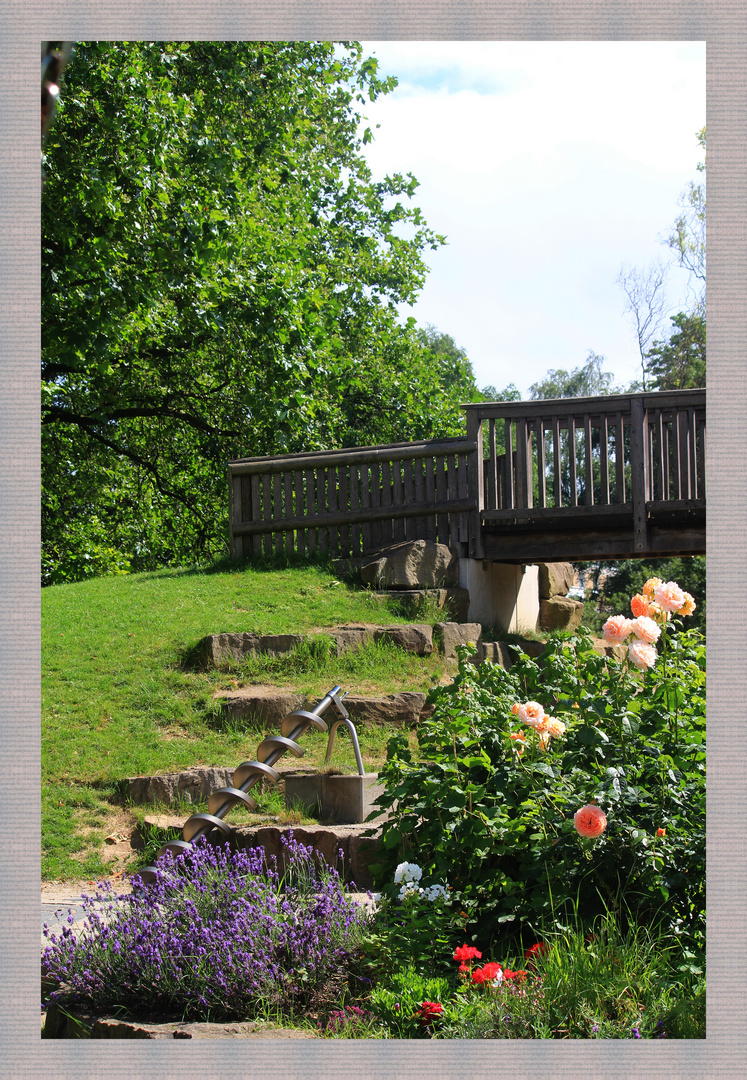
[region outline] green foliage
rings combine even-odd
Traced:
[[[545,378],[529,387],[530,400],[551,399],[570,397],[585,397],[607,395],[620,392],[620,388],[613,386],[613,373],[603,371],[604,358],[590,350],[584,365],[569,372],[563,369],[550,369]]]
[[[617,613],[630,614],[630,597],[640,593],[645,582],[655,576],[664,581],[675,581],[695,598],[697,605],[692,615],[688,617],[688,625],[705,633],[706,621],[706,556],[688,556],[645,561],[638,559],[573,564],[579,569],[591,571],[593,584],[591,598],[596,608],[596,615],[591,621],[592,628],[598,631],[609,615]]]
[[[443,1018],[432,1034],[437,1038],[585,1038],[606,1039],[705,1038],[705,987],[702,969],[672,940],[638,927],[622,931],[614,918],[606,916],[598,920],[590,934],[578,927],[545,937],[550,951],[533,961],[525,979],[518,981],[506,979],[497,987],[464,985],[445,1003]],[[515,962],[499,957],[504,969],[525,966],[523,958]]]
[[[390,740],[387,763],[379,773],[387,788],[378,805],[391,812],[381,825],[383,853],[378,877],[387,882],[397,861],[410,858],[421,866],[425,879],[448,879],[453,906],[466,914],[466,934],[482,943],[528,926],[563,924],[575,908],[586,922],[608,909],[622,920],[656,921],[695,941],[703,931],[705,850],[705,646],[697,630],[674,632],[671,624],[662,633],[663,649],[654,671],[641,675],[617,660],[596,654],[587,631],[566,639],[553,635],[536,663],[524,654],[508,671],[495,664],[469,665],[464,650],[454,684],[431,691],[434,713],[418,729],[420,762],[397,734]],[[521,727],[511,712],[514,703],[536,701],[566,725],[565,735],[541,749],[535,732],[527,731],[527,750],[510,737]],[[595,841],[580,837],[574,828],[573,813],[593,800],[606,811],[609,825]]]
[[[361,149],[372,133],[361,129],[361,108],[394,87],[357,43],[310,42],[100,42],[78,43],[68,67],[59,114],[45,146],[42,245],[43,583],[50,584],[128,568],[139,570],[218,557],[226,552],[225,461],[232,457],[455,434],[462,428],[458,402],[475,391],[470,364],[446,355],[436,342],[397,316],[398,305],[414,301],[427,273],[424,252],[443,243],[411,204],[418,182],[408,173],[374,180]]]
[[[427,977],[413,968],[408,968],[393,975],[386,985],[376,986],[371,991],[370,1005],[373,1011],[387,1027],[392,1038],[422,1038],[429,1037],[428,1027],[422,1023],[416,1012],[424,1001],[442,1002],[450,994],[453,981],[442,977]]]
[[[379,896],[375,918],[369,924],[361,943],[363,965],[368,975],[378,982],[387,982],[396,972],[408,969],[421,976],[448,974],[453,966],[449,960],[461,932],[461,922],[450,900],[430,900],[412,891],[402,901],[392,896]]]
[[[704,387],[706,380],[706,315],[695,312],[691,314],[680,313],[670,318],[674,328],[667,342],[655,341],[646,355],[646,374],[653,376],[652,388],[656,390],[673,390]]]

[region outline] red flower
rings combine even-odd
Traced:
[[[485,982],[492,982],[498,977],[502,970],[500,964],[492,962],[486,964],[482,967],[474,970],[471,976],[472,982],[479,985]]]
[[[549,945],[544,942],[538,942],[525,951],[525,960],[530,962],[529,966],[532,965],[536,957],[546,955],[549,951]]]
[[[474,947],[466,945],[466,942],[464,945],[456,949],[453,957],[455,961],[459,961],[463,964],[469,961],[473,958],[482,958],[482,953]]]
[[[518,981],[522,981],[526,978],[527,974],[526,970],[521,969],[516,971],[511,971],[510,969],[506,969],[503,973],[505,979],[508,980],[514,979]]]
[[[435,1017],[443,1014],[443,1006],[436,1002],[424,1001],[416,1011],[416,1015],[420,1017],[421,1023],[425,1026],[429,1025]]]

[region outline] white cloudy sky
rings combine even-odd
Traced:
[[[621,385],[640,376],[640,361],[632,328],[624,316],[625,296],[616,280],[622,264],[642,266],[670,254],[661,241],[678,213],[678,199],[690,181],[700,177],[695,168],[701,154],[695,134],[705,123],[705,43],[679,42],[363,42],[365,53],[379,58],[379,73],[397,75],[398,89],[363,109],[370,125],[380,125],[366,153],[376,178],[393,171],[412,172],[421,183],[414,199],[431,227],[448,238],[448,246],[426,254],[431,271],[417,305],[402,311],[451,335],[469,354],[479,384],[502,388],[512,381],[523,393],[550,368],[581,367],[589,350],[601,354]],[[673,313],[688,306],[686,274],[677,268],[672,271],[668,291]]]

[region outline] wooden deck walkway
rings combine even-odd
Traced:
[[[705,389],[574,399],[465,405],[466,437],[229,461],[231,553],[235,558],[254,553],[327,551],[330,555],[354,557],[404,539],[430,539],[458,548],[464,557],[510,562],[564,561],[703,554],[705,550]]]

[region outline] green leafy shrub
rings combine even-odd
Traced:
[[[652,670],[640,673],[623,661],[596,653],[587,630],[566,639],[554,634],[536,661],[523,654],[509,671],[491,663],[473,667],[463,649],[454,683],[432,690],[433,715],[418,727],[420,761],[415,761],[401,733],[390,738],[386,763],[379,775],[387,787],[378,805],[391,813],[381,826],[382,855],[374,871],[379,882],[389,882],[393,868],[401,859],[414,859],[422,868],[424,880],[449,881],[455,928],[461,918],[464,937],[482,942],[519,934],[523,926],[566,926],[573,911],[586,923],[609,911],[625,925],[629,920],[658,924],[692,941],[702,937],[705,905],[705,644],[698,630],[683,631],[675,618],[662,631],[658,661]],[[566,730],[548,740],[521,725],[511,709],[519,702],[536,702]],[[576,811],[593,802],[607,817],[607,828],[596,839],[580,836],[573,821]],[[394,897],[393,884],[380,884],[385,896]]]

